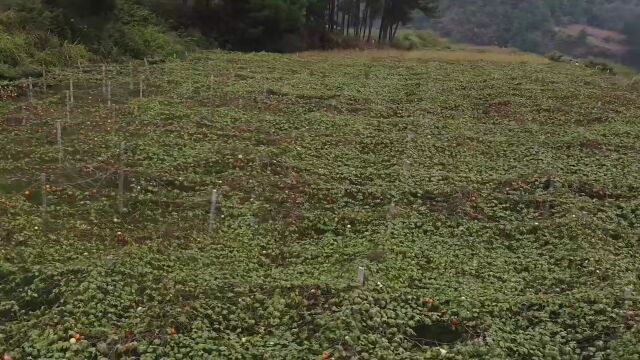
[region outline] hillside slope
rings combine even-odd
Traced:
[[[0,130],[0,335],[0,349],[16,359],[41,358],[239,359],[243,358],[474,359],[629,359],[640,356],[640,270],[639,253],[640,191],[640,95],[609,76],[580,66],[526,62],[447,61],[415,51],[410,58],[363,52],[281,55],[211,52],[160,65],[107,67],[114,107],[108,107],[100,66],[50,72],[46,95],[38,81],[32,107],[22,98],[4,107]],[[73,77],[74,99],[68,118],[65,113],[65,94]],[[366,285],[356,284],[357,267],[365,268]],[[61,150],[55,137],[57,120],[61,120]],[[212,188],[218,191],[212,215],[210,200]]]

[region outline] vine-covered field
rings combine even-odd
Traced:
[[[107,67],[104,79],[100,66],[48,71],[46,94],[41,79],[34,79],[33,105],[24,96],[2,102],[0,133],[0,353],[14,359],[554,359],[636,359],[640,358],[640,94],[615,77],[580,66],[536,63],[448,62],[435,59],[360,56],[356,53],[281,55],[211,52],[159,64]],[[64,93],[74,80],[74,100],[67,117]],[[357,281],[358,267],[363,267],[367,278],[363,287]],[[110,80],[113,106],[106,105]],[[56,124],[59,119],[61,149],[58,145]],[[212,189],[218,196],[211,212]]]

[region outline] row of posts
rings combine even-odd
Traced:
[[[124,213],[126,209],[124,204],[125,198],[125,182],[126,174],[125,169],[121,167],[118,171],[117,179],[118,185],[117,205],[119,213]],[[208,225],[208,232],[211,233],[216,229],[216,217],[219,197],[217,190],[212,190],[211,194],[210,203]],[[41,174],[42,196],[42,206],[41,208],[43,221],[47,221],[47,210],[48,206],[47,197],[47,175],[44,173]]]
[[[216,190],[212,190],[210,202],[210,211],[208,225],[208,230],[211,234],[215,229],[216,223],[215,223],[218,198],[218,193]],[[124,184],[125,176],[124,169],[121,168],[118,172],[118,207],[120,212],[124,212]],[[43,221],[47,222],[47,177],[45,173],[41,173],[42,191],[42,215]],[[356,273],[356,281],[359,286],[364,286],[366,281],[366,275],[365,268],[358,265]],[[121,145],[121,160],[124,156],[124,151],[125,145],[124,141]]]
[[[125,143],[123,142],[120,147],[120,152],[119,152],[121,164],[117,177],[118,187],[118,211],[121,213],[125,212],[124,199],[125,201],[125,171],[123,167],[125,152]],[[208,225],[208,230],[210,234],[216,229],[216,220],[217,204],[219,200],[219,196],[217,190],[212,190],[210,199],[210,203]],[[106,71],[106,65],[102,65],[102,92],[107,96],[107,107],[112,107],[112,84],[110,80],[107,80]],[[45,173],[41,174],[42,190],[42,217],[46,222],[47,216],[47,177]],[[74,103],[74,87],[73,78],[69,79],[69,90],[65,91],[66,95],[66,117],[69,121],[71,108],[70,105]],[[56,120],[56,137],[58,149],[59,162],[62,164],[63,160],[62,131],[61,120]],[[365,286],[366,277],[364,267],[359,266],[357,269],[357,284],[361,286]],[[33,104],[33,82],[31,77],[28,78],[28,93],[29,103]],[[141,75],[139,85],[139,97],[143,99],[144,91],[143,77]],[[42,74],[43,80],[43,92],[47,92],[46,70],[43,66]],[[210,78],[210,91],[213,93],[214,80],[213,75]],[[149,65],[145,57],[145,66]],[[265,87],[265,96],[267,91]]]
[[[107,95],[107,101],[109,107],[112,103],[111,90],[112,86],[110,80],[107,80],[106,73],[106,65],[102,65],[102,79],[103,84],[102,86],[103,94]],[[74,83],[73,78],[70,78],[69,83],[69,88],[67,96],[67,102],[72,104],[75,102],[74,95]],[[27,85],[28,89],[28,100],[30,104],[33,104],[34,100],[33,92],[34,90],[32,77],[29,77]],[[139,98],[143,99],[144,95],[144,77],[140,75],[139,84]],[[43,86],[42,88],[44,93],[47,93],[47,84],[46,71],[43,67],[42,74],[42,82]]]

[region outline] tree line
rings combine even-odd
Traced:
[[[357,42],[368,43],[383,43],[393,41],[401,25],[409,22],[416,13],[431,17],[436,13],[438,0],[92,0],[0,0],[0,5],[10,3],[39,2],[51,11],[62,10],[61,14],[67,18],[72,40],[90,40],[112,21],[119,21],[125,8],[127,18],[135,17],[146,10],[158,18],[150,21],[161,24],[164,28],[192,36],[204,38],[225,48],[239,50],[256,50],[289,51],[313,48],[328,48],[352,45]]]
[[[148,0],[142,2],[164,15],[178,21],[182,27],[198,29],[206,35],[219,41],[222,46],[244,50],[287,50],[287,48],[324,48],[340,46],[341,40],[384,43],[393,41],[400,25],[408,23],[417,10],[426,16],[433,16],[437,9],[437,0],[184,0],[180,3],[164,0]],[[174,14],[183,14],[177,20]]]

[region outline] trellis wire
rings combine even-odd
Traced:
[[[212,232],[216,226],[216,215],[219,198],[218,190],[213,190],[209,200],[195,198],[186,200],[162,200],[163,202],[181,204],[198,204],[206,201],[210,203],[209,214],[209,231]],[[69,89],[65,90],[66,104],[66,116],[67,124],[71,124],[70,119],[71,106],[75,101],[74,97],[75,91],[73,77],[69,77]],[[119,195],[118,206],[120,212],[124,212],[124,182],[126,174],[124,167],[120,167],[117,171],[118,175],[118,191]],[[55,123],[59,162],[62,168],[64,161],[64,151],[62,141],[62,120],[56,120]],[[106,65],[101,65],[103,78],[102,90],[107,93],[108,104],[110,108],[113,106],[111,93],[112,87],[111,81],[108,81],[106,75]],[[43,173],[41,177],[42,187],[42,205],[43,219],[47,214],[47,175]],[[70,187],[80,184],[92,182],[98,178],[102,178],[100,184],[114,172],[110,171],[104,174],[100,174],[90,179],[86,179],[71,183],[60,184],[61,186]],[[42,66],[42,73],[43,77],[42,84],[43,93],[47,91],[47,74],[46,67]],[[33,102],[33,80],[29,77],[29,101]],[[143,98],[144,94],[144,75],[140,75],[140,97]],[[214,78],[212,74],[210,77],[210,89],[212,96],[214,91]],[[151,174],[147,172],[146,175],[154,177],[157,180],[162,180],[164,176],[157,174]],[[124,143],[122,143],[120,154],[124,153]],[[49,121],[42,120],[34,123],[45,123]],[[113,115],[115,120],[115,107],[113,107]],[[90,94],[96,90],[88,90]],[[80,69],[83,70],[81,64],[79,64]],[[86,67],[91,70],[91,65]],[[99,71],[99,68],[92,68]]]

